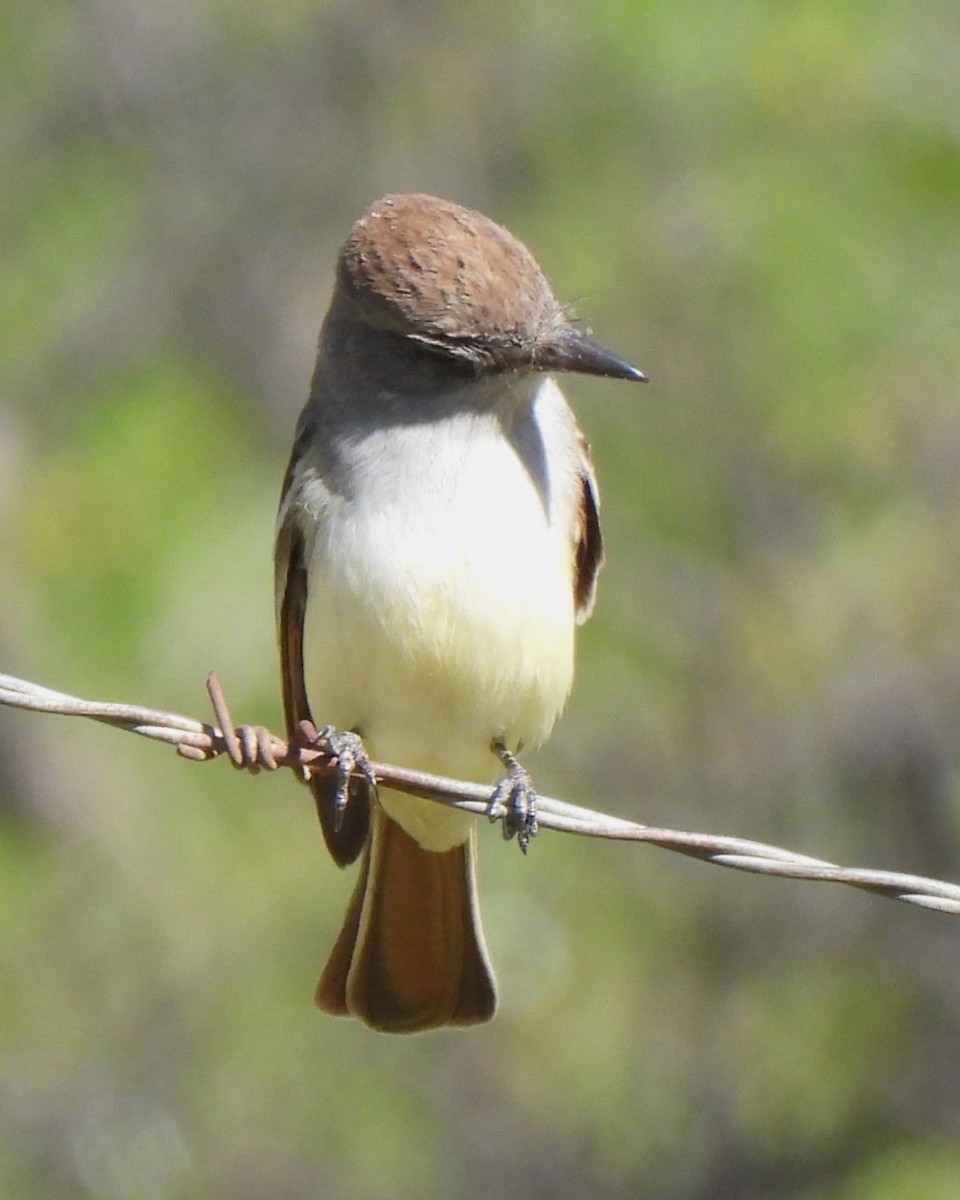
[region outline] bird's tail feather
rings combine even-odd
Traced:
[[[375,803],[370,835],[360,866],[360,874],[341,930],[315,993],[318,1006],[331,1014],[352,1016],[383,1032],[417,1032],[449,1025],[484,1023],[494,1015],[498,998],[479,922],[474,879],[474,831],[465,843],[438,854],[424,849]]]

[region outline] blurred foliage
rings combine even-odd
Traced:
[[[597,615],[582,633],[579,683],[567,717],[535,768],[543,790],[657,823],[777,840],[839,861],[957,877],[960,700],[960,300],[960,10],[942,0],[708,4],[703,0],[519,0],[511,6],[434,0],[137,3],[133,0],[0,0],[0,381],[0,669],[83,694],[204,713],[203,674],[216,667],[239,717],[279,725],[269,560],[274,506],[340,239],[368,202],[387,190],[428,190],[486,210],[529,243],[563,297],[654,380],[643,392],[580,380],[569,383],[598,458],[609,552]],[[0,737],[0,1193],[22,1200],[509,1196],[836,1200],[954,1197],[960,1189],[960,952],[955,924],[870,897],[719,872],[649,850],[542,837],[525,863],[494,834],[482,838],[484,908],[504,1001],[496,1023],[477,1031],[388,1040],[315,1012],[310,993],[352,882],[327,862],[307,795],[288,779],[243,779],[220,765],[200,769],[108,730],[3,711]]]

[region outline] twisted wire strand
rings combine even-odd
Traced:
[[[960,915],[960,885],[911,874],[843,866],[767,844],[746,839],[652,827],[611,816],[538,794],[536,812],[539,827],[576,835],[646,843],[723,867],[771,876],[841,884],[952,915]],[[290,767],[299,773],[338,770],[335,756],[323,748],[323,733],[304,722],[302,745],[279,738],[261,726],[233,725],[220,683],[213,674],[206,681],[217,724],[161,710],[134,705],[88,701],[0,673],[0,705],[67,716],[82,716],[175,746],[182,757],[203,762],[226,754],[235,767],[252,772]],[[480,815],[502,816],[490,811],[491,787],[372,761],[369,766],[378,783]]]

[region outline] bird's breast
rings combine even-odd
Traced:
[[[472,774],[486,764],[490,737],[535,744],[545,739],[569,692],[573,673],[573,550],[577,496],[573,475],[543,441],[536,426],[506,431],[492,414],[462,414],[447,421],[380,431],[355,448],[347,487],[332,502],[317,534],[309,567],[310,600],[305,631],[305,665],[312,708],[322,720],[361,727],[377,756],[394,757],[425,769]],[[463,762],[469,744],[478,764]]]

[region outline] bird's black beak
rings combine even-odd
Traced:
[[[540,370],[578,373],[646,383],[647,377],[642,372],[584,333],[574,328],[566,327],[557,332],[550,340],[538,347],[534,365]]]

